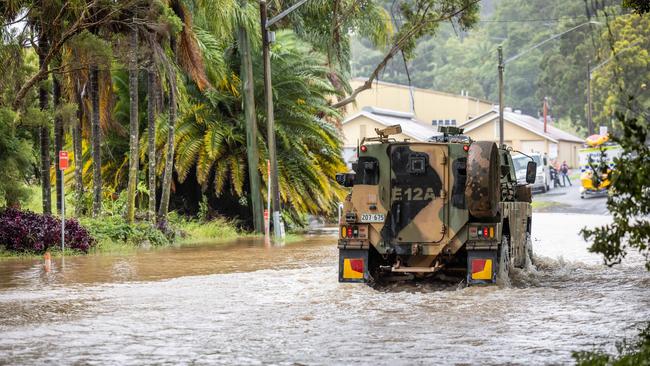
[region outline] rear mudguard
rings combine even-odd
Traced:
[[[339,249],[339,282],[361,283],[368,282],[371,278],[369,274],[368,249]]]
[[[467,273],[467,282],[469,285],[486,284],[492,284],[496,283],[499,263],[498,260],[497,251],[493,250],[468,250]]]

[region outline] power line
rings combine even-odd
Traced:
[[[518,19],[496,20],[479,20],[478,23],[516,23],[537,22],[558,22],[564,20],[571,21],[571,20],[575,21],[577,20],[584,21],[588,20],[586,16],[581,16],[579,17],[570,17],[554,18],[532,19]],[[605,18],[603,17],[599,17],[593,16],[590,18]],[[609,17],[612,18],[614,17]]]

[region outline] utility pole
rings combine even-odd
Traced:
[[[596,24],[601,25],[602,23],[595,21],[587,21],[589,22],[582,23],[558,34],[552,36],[530,47],[515,55],[510,57],[504,61],[502,53],[502,47],[498,46],[498,58],[499,94],[499,131],[500,145],[503,145],[504,138],[503,134],[503,114],[504,106],[503,101],[504,97],[503,82],[503,75],[505,64],[513,61],[533,50],[538,48],[547,43],[575,30],[587,25]]]
[[[238,27],[238,34],[239,50],[241,58],[241,74],[242,78],[244,107],[246,126],[247,154],[251,201],[254,230],[257,233],[263,233],[263,217],[260,187],[260,180],[258,170],[259,156],[257,146],[257,126],[255,112],[253,81],[253,74],[250,44],[246,30],[241,23]]]
[[[547,106],[547,97],[544,97],[543,102],[543,113],[544,129],[544,133],[547,133],[547,117],[548,113]]]
[[[504,110],[504,85],[503,78],[504,66],[503,59],[502,48],[500,45],[498,48],[498,66],[499,100],[499,147],[502,147],[504,144],[504,120],[503,116]]]
[[[593,110],[591,106],[591,61],[587,61],[587,129],[589,132],[589,136],[594,135],[594,125],[593,114]]]
[[[274,119],[271,70],[270,53],[270,45],[274,40],[274,33],[270,31],[270,27],[309,0],[300,0],[274,17],[269,20],[268,15],[267,4],[265,0],[260,0],[260,7],[264,70],[265,97],[266,101],[268,146],[271,172],[269,182],[271,189],[272,215],[273,219],[274,235],[277,238],[285,238],[284,225],[280,211],[280,194],[278,180],[277,160],[276,151],[274,129]]]
[[[270,44],[274,39],[274,33],[269,30],[267,25],[268,19],[267,4],[265,0],[260,0],[260,6],[262,41],[264,72],[264,80],[267,120],[267,128],[268,150],[270,165],[270,171],[268,183],[270,187],[270,197],[272,212],[274,235],[277,238],[284,238],[284,224],[282,220],[280,209],[280,194],[278,180],[277,158],[276,149],[274,127],[274,111],[272,89],[272,81],[270,51]]]

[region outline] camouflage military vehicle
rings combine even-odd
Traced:
[[[389,136],[401,133],[400,125],[377,130],[378,137],[364,139],[358,147],[358,160],[353,166],[353,173],[337,174],[337,182],[352,189],[344,202],[339,221],[339,282],[369,282],[418,278],[433,276],[443,277],[466,277],[468,284],[496,283],[498,273],[507,274],[511,265],[523,267],[532,254],[530,234],[531,224],[531,195],[529,185],[518,186],[510,150],[498,147],[494,142],[474,141],[462,135],[462,129],[451,127],[440,127],[441,136],[433,137],[430,142],[397,141]],[[527,183],[534,182],[536,171],[535,163],[531,161],[528,167]]]

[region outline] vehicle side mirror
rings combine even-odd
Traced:
[[[352,187],[354,184],[355,174],[353,173],[339,173],[337,174],[336,175],[336,180],[341,186],[346,187]]]
[[[527,165],[526,174],[526,183],[531,184],[535,183],[537,170],[537,163],[533,161],[529,161]]]

